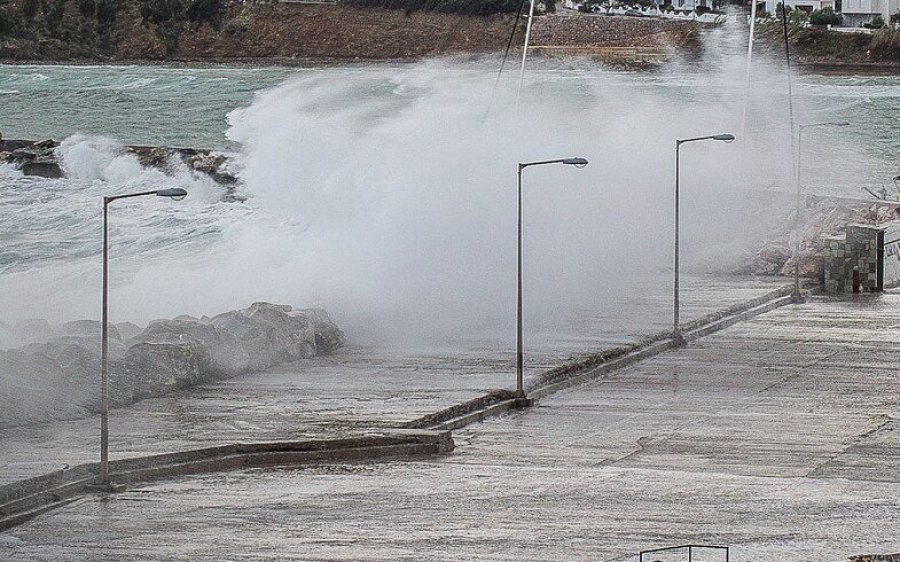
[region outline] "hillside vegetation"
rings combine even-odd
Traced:
[[[471,16],[433,11],[370,9],[349,6],[227,2],[215,0],[0,0],[0,59],[29,61],[110,60],[191,60],[230,61],[246,59],[323,60],[414,58],[452,53],[495,51],[505,46],[513,26],[514,14]],[[471,5],[481,3],[496,7],[496,0],[468,0]]]
[[[893,29],[887,26],[867,32],[851,32],[830,30],[825,25],[808,25],[820,21],[815,18],[810,19],[800,10],[788,10],[788,35],[793,55],[802,62],[810,63],[889,64],[900,64],[900,29]],[[781,18],[769,18],[760,25],[761,32],[773,48],[783,48],[783,24]]]

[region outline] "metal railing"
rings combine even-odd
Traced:
[[[730,556],[729,547],[725,546],[711,545],[700,545],[690,544],[688,545],[684,545],[645,550],[641,551],[639,558],[640,562],[644,562],[645,556],[646,555],[687,549],[688,562],[693,562],[694,550],[715,550],[724,551],[724,558],[725,562],[730,562]]]

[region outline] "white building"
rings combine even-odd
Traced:
[[[870,23],[876,15],[880,15],[885,23],[890,22],[890,16],[900,12],[900,0],[842,0],[841,12],[844,26],[859,27],[866,23]]]
[[[798,8],[808,13],[817,10],[828,7],[835,9],[835,0],[784,0],[785,6],[790,9]],[[771,15],[775,15],[781,0],[766,0],[764,10]]]
[[[836,7],[836,0],[785,0],[785,5],[789,8],[798,8],[808,13],[820,9],[829,7],[842,15],[843,19],[842,26],[855,27],[860,27],[869,22],[877,15],[881,15],[885,23],[889,23],[891,15],[900,12],[900,0],[841,0]],[[776,14],[777,7],[781,0],[765,0],[765,11],[772,15]]]

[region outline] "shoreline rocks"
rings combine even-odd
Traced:
[[[225,201],[238,201],[242,199],[236,192],[238,178],[228,170],[228,156],[201,149],[157,146],[127,145],[124,150],[128,153],[135,155],[142,166],[157,169],[168,175],[172,175],[176,172],[172,162],[181,162],[191,171],[206,175],[218,184],[226,188]],[[38,141],[16,139],[12,140],[0,140],[0,163],[5,162],[15,165],[24,175],[56,179],[66,177],[56,151],[60,143],[52,139]]]
[[[195,319],[188,317],[154,321],[145,330],[123,341],[115,326],[110,326],[109,355],[110,403],[114,408],[205,382],[251,372],[258,372],[285,362],[335,353],[344,344],[344,335],[323,309],[294,310],[291,306],[266,303],[255,303],[246,309],[227,312],[211,318]],[[20,341],[31,341],[21,347],[0,352],[0,428],[88,416],[99,411],[100,365],[100,322],[84,320],[65,324],[55,330],[42,320],[21,323]],[[123,332],[132,332],[136,326],[122,323]]]

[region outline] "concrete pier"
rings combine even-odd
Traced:
[[[250,559],[631,560],[641,549],[692,543],[730,544],[733,560],[842,560],[857,555],[900,552],[900,376],[900,292],[833,301],[817,300],[781,308],[537,402],[537,407],[453,432],[456,449],[452,455],[421,462],[385,463],[360,467],[339,463],[300,470],[252,470],[222,475],[193,476],[132,489],[107,501],[89,496],[0,535],[0,552],[4,559],[192,560]]]

